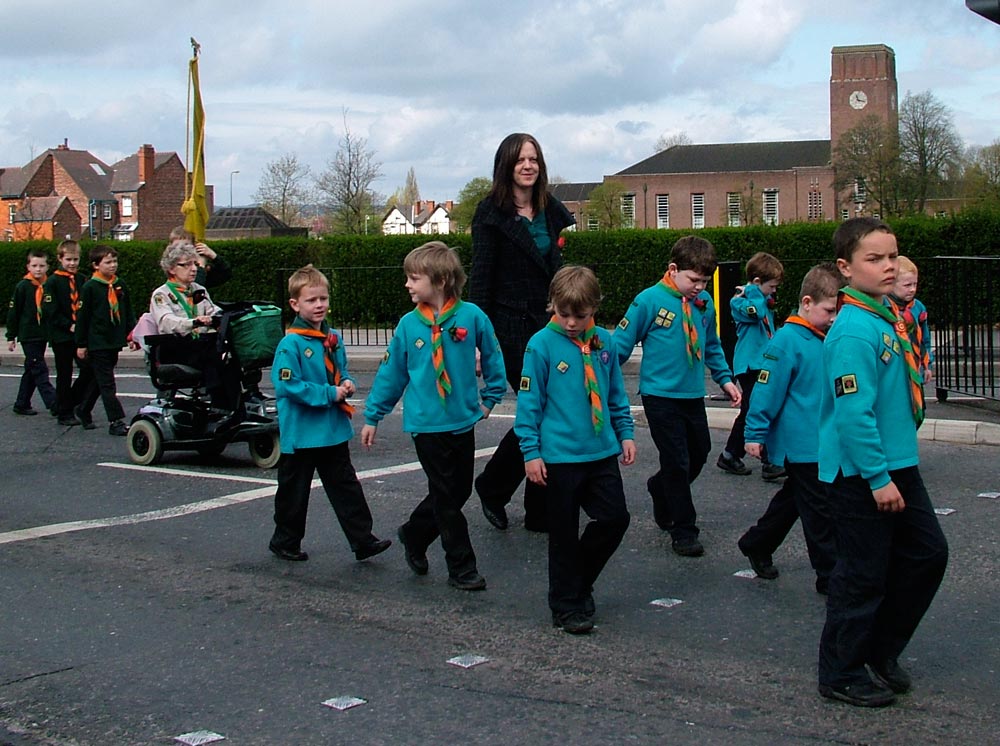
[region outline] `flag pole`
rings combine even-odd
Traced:
[[[203,241],[205,236],[205,227],[209,218],[208,214],[204,156],[205,120],[201,96],[198,65],[201,45],[191,36],[192,57],[189,63],[186,151],[186,158],[188,169],[188,177],[185,181],[185,198],[181,210],[185,217],[184,225],[186,230],[193,234],[197,241]]]

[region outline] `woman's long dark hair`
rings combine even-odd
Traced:
[[[501,210],[512,213],[516,210],[513,197],[513,171],[525,142],[529,142],[535,147],[538,157],[538,177],[534,185],[532,195],[532,206],[536,214],[541,213],[547,204],[547,171],[541,147],[537,140],[531,135],[526,133],[513,133],[504,138],[497,150],[494,161],[493,183],[490,195],[494,202]]]

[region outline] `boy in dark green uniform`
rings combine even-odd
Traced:
[[[79,373],[74,383],[73,378],[73,368],[76,350],[75,329],[81,289],[87,277],[78,271],[80,260],[80,246],[75,240],[65,240],[59,244],[57,252],[61,268],[48,278],[44,286],[43,317],[55,361],[56,373],[56,411],[60,425],[71,426],[81,424],[73,412],[74,407],[81,402],[83,393],[90,385],[92,376],[89,368],[81,366],[78,360]]]
[[[48,256],[43,250],[31,250],[27,257],[27,272],[15,288],[14,294],[9,304],[6,335],[10,352],[16,349],[16,340],[20,340],[25,357],[24,370],[13,409],[17,415],[34,415],[38,413],[31,406],[31,399],[37,387],[47,409],[55,413],[56,393],[49,380],[49,372],[44,358],[46,343],[46,333],[42,322],[43,286],[47,278]]]
[[[124,420],[125,412],[117,396],[114,372],[120,350],[127,344],[132,349],[138,349],[138,345],[127,339],[136,322],[129,296],[117,275],[118,263],[117,251],[109,246],[98,245],[91,250],[90,259],[94,273],[81,289],[75,334],[77,357],[91,367],[93,379],[75,413],[85,429],[94,429],[91,412],[99,395],[102,401],[109,420],[109,434],[119,436],[127,435],[128,427]]]

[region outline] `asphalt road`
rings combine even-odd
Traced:
[[[956,510],[940,519],[952,550],[943,587],[904,657],[915,677],[915,691],[884,711],[861,710],[821,700],[815,689],[816,648],[824,614],[798,528],[774,558],[782,577],[768,582],[733,575],[747,567],[734,542],[755,519],[775,489],[757,476],[729,477],[710,464],[695,486],[706,557],[677,558],[653,522],[644,484],[656,455],[647,431],[638,431],[639,462],[623,471],[633,524],[595,589],[598,628],[588,637],[574,638],[551,628],[546,603],[546,540],[522,529],[519,505],[511,509],[512,529],[499,533],[485,522],[474,496],[465,511],[488,591],[471,594],[448,588],[442,553],[432,547],[430,575],[419,579],[407,569],[398,546],[366,563],[355,563],[321,489],[314,490],[303,563],[282,562],[268,553],[274,473],[257,470],[241,445],[214,459],[173,452],[156,468],[131,467],[121,438],[59,426],[46,415],[26,419],[11,413],[18,370],[0,367],[0,599],[0,744],[170,744],[180,735],[205,731],[225,735],[225,744],[603,744],[636,743],[716,744],[996,743],[1000,604],[997,593],[999,500],[978,498],[979,492],[1000,491],[1000,448],[923,443],[922,472],[937,506]],[[424,481],[395,414],[383,424],[374,450],[352,449],[380,534],[389,538],[423,494]],[[138,370],[127,370],[119,381],[127,411],[134,411],[150,388]],[[493,447],[511,421],[495,416],[477,429],[479,448]],[[321,704],[336,697],[358,697],[366,702],[343,712]],[[489,660],[466,670],[446,661],[469,653]],[[658,598],[682,601],[669,609],[649,603]],[[714,430],[715,457],[726,434]]]

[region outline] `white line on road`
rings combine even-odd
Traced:
[[[227,507],[273,496],[275,483],[270,480],[257,480],[253,478],[234,478],[229,476],[161,467],[148,467],[126,464],[101,463],[102,466],[197,478],[232,479],[239,481],[264,483],[268,486],[174,507],[123,516],[68,522],[12,531],[0,534],[0,545],[13,543],[80,531],[126,525],[176,518],[219,508]],[[358,473],[359,479],[369,479],[422,470],[419,462],[410,462],[394,466],[365,470]],[[475,451],[476,458],[492,455],[495,446]],[[322,485],[318,479],[311,484],[314,488]]]

